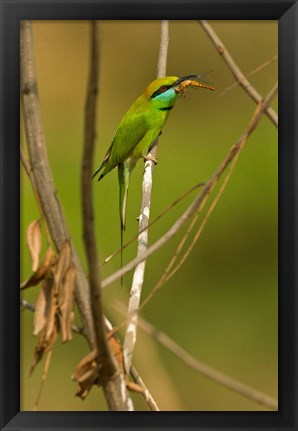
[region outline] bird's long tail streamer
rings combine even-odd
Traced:
[[[118,170],[119,192],[119,205],[120,221],[120,225],[121,233],[120,231],[121,245],[121,269],[123,265],[123,236],[125,228],[126,213],[126,209],[128,192],[129,181],[130,171],[129,167],[125,166],[126,165],[122,163],[118,165]],[[121,277],[121,285],[123,285],[123,280]]]

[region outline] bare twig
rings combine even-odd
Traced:
[[[256,103],[260,103],[262,101],[262,97],[255,89],[247,79],[235,62],[223,43],[209,23],[205,20],[201,20],[197,22],[202,26],[205,31],[222,57],[237,80],[239,84]],[[274,109],[269,106],[266,110],[266,114],[277,128],[278,125],[278,116]]]
[[[127,329],[123,346],[123,351],[126,371],[129,373],[132,362],[132,358],[134,347],[136,343],[137,333],[137,316],[144,279],[146,260],[142,260],[137,265],[134,272],[128,309],[128,320]],[[146,161],[143,178],[141,212],[139,218],[139,230],[137,256],[141,256],[148,247],[148,227],[150,212],[152,185],[152,180],[154,164],[152,161]],[[161,36],[157,75],[159,77],[165,76],[166,70],[167,55],[169,38],[168,32],[169,30],[169,22],[165,20],[161,22]],[[156,158],[156,155],[158,140],[157,140],[151,152],[153,157]]]
[[[105,265],[107,263],[120,253],[122,249],[123,250],[136,240],[140,234],[151,227],[167,213],[192,192],[198,188],[204,186],[204,183],[200,183],[192,187],[176,199],[167,207],[160,213],[146,226],[128,241],[126,242],[122,248],[120,248],[113,253],[109,256],[102,262],[101,266]]]
[[[248,77],[252,76],[263,69],[264,68],[271,64],[274,61],[278,59],[278,55],[274,55],[273,57],[260,65],[245,76],[245,79],[249,78]],[[225,95],[226,93],[240,84],[240,81],[237,81],[232,84],[224,89],[219,95],[219,97],[221,97]]]
[[[140,307],[140,311],[155,294],[166,282],[170,278],[169,275],[170,271],[179,255],[187,239],[192,231],[203,208],[204,201],[202,204],[198,209],[186,231],[177,248],[169,263],[158,282],[150,292]]]
[[[29,311],[35,312],[35,306],[32,304],[31,304],[27,301],[23,299],[20,299],[20,306],[24,309],[31,310]]]
[[[278,410],[278,404],[276,400],[265,394],[232,378],[225,374],[209,366],[195,358],[191,355],[164,332],[160,330],[140,316],[139,315],[138,325],[143,331],[152,336],[162,345],[170,351],[185,364],[209,379],[253,401],[262,405],[271,410]],[[115,301],[113,304],[116,310],[125,316],[125,310],[123,304],[119,301]]]
[[[63,212],[58,199],[47,156],[45,138],[43,129],[36,76],[33,45],[32,26],[31,21],[21,21],[21,96],[25,127],[31,170],[36,185],[36,189],[55,245],[58,251],[69,236]],[[88,282],[84,274],[75,250],[72,244],[72,251],[73,261],[77,269],[76,286],[76,298],[85,330],[86,336],[91,347],[95,348],[95,342],[92,318],[91,314]]]
[[[37,411],[45,382],[47,377],[50,364],[52,355],[52,349],[50,349],[47,353],[45,362],[42,376],[38,393],[35,403],[34,408],[33,406],[33,411]]]
[[[144,382],[134,366],[132,364],[130,370],[131,375],[137,384],[144,388],[144,392],[141,393],[147,403],[147,404],[152,411],[160,411],[157,404],[151,394]]]
[[[138,263],[146,259],[153,254],[160,248],[167,243],[167,241],[176,235],[176,234],[188,219],[197,211],[214,188],[219,179],[239,150],[239,143],[243,138],[247,139],[257,125],[262,115],[277,93],[278,85],[276,84],[266,98],[259,104],[247,129],[241,138],[231,148],[223,161],[216,170],[214,174],[191,204],[167,232],[145,251],[139,256],[135,258],[121,269],[115,272],[102,281],[102,287],[105,287],[117,280],[122,276],[130,271],[138,265]]]
[[[117,363],[110,350],[105,332],[102,298],[101,282],[100,277],[98,252],[95,239],[94,216],[92,197],[92,168],[95,138],[96,134],[95,130],[99,69],[99,23],[96,21],[91,21],[91,39],[90,68],[85,107],[85,125],[84,142],[81,177],[82,213],[83,227],[83,235],[89,273],[91,305],[95,334],[98,365],[101,374],[103,378],[103,387],[108,405],[110,410],[133,410],[132,402],[127,392],[124,377],[120,371]]]
[[[27,310],[34,312],[35,312],[35,306],[27,301],[23,299],[20,299],[20,306]],[[82,335],[84,335],[85,337],[84,329],[81,327],[76,326],[78,325],[73,325],[71,326],[72,332]]]
[[[157,77],[160,78],[165,76],[166,74],[167,58],[168,54],[169,34],[169,22],[168,20],[164,20],[162,21],[161,22],[161,34],[160,47],[158,60],[157,71]]]

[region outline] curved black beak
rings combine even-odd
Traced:
[[[178,78],[178,80],[176,80],[172,86],[174,86],[178,85],[182,82],[189,79],[194,79],[196,78],[197,80],[199,75],[189,75],[187,76],[186,76]]]
[[[189,75],[179,78],[172,85],[172,87],[174,87],[178,85],[182,82],[186,80],[192,79],[197,80],[199,80],[204,77],[208,75],[212,70],[201,74],[195,75]]]

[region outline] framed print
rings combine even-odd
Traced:
[[[1,430],[58,429],[194,429],[297,429],[297,328],[296,271],[297,117],[297,3],[293,1],[183,2],[91,2],[2,1],[1,170]]]

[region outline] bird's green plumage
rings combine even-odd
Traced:
[[[101,170],[102,172],[97,180],[100,180],[109,172],[118,165],[119,199],[119,205],[121,225],[121,247],[123,242],[123,231],[125,228],[126,204],[130,175],[138,159],[142,157],[145,158],[159,135],[163,127],[170,112],[179,96],[178,92],[175,91],[175,83],[183,81],[184,77],[179,79],[174,75],[154,80],[146,89],[144,93],[133,103],[123,118],[118,127],[111,145],[108,150],[102,163],[92,177],[96,176]]]
[[[99,168],[95,173],[94,176],[102,170],[103,171],[99,178],[103,178],[107,173],[115,167],[129,158],[136,159],[146,156],[151,145],[159,134],[164,124],[169,113],[168,107],[172,107],[178,96],[172,88],[171,94],[167,96],[163,93],[153,98],[150,97],[162,86],[172,85],[178,78],[176,77],[167,77],[155,80],[146,88],[145,93],[138,98],[131,106],[123,118],[118,127],[111,145],[106,154],[103,162]]]

